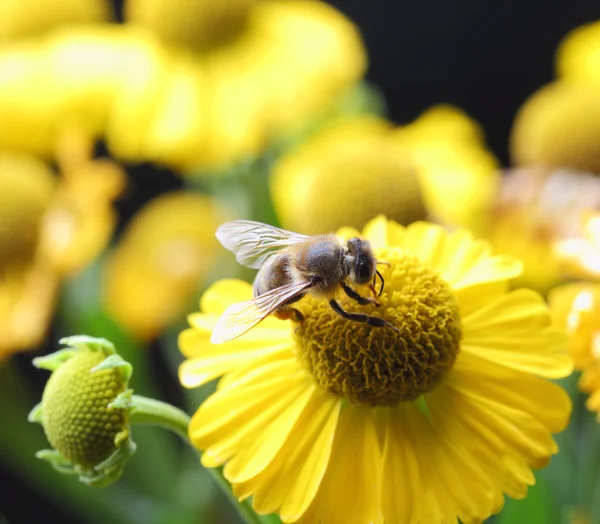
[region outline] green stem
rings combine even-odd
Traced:
[[[153,399],[137,395],[132,395],[132,401],[133,409],[131,410],[130,419],[132,423],[139,423],[157,425],[171,430],[188,442],[188,436],[187,431],[189,426],[190,418],[185,412],[167,403]]]
[[[130,423],[140,423],[156,425],[166,428],[176,433],[197,452],[189,440],[188,429],[190,418],[185,412],[167,403],[134,394],[131,399],[133,407],[130,414]],[[248,501],[238,501],[231,489],[220,468],[207,468],[216,482],[239,512],[240,516],[249,524],[262,524],[262,520],[253,510]]]

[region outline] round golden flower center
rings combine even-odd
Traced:
[[[165,2],[161,0],[130,0],[126,6],[128,21],[145,26],[157,33],[165,42],[181,45],[197,50],[211,50],[232,39],[236,36],[245,28],[251,6],[258,0],[175,0],[171,2]]]
[[[427,267],[415,257],[395,248],[377,250],[377,259],[391,263],[391,268],[380,267],[385,280],[385,289],[380,299],[381,307],[355,305],[351,299],[343,300],[343,307],[347,310],[383,318],[399,330],[388,327],[375,327],[345,319],[335,313],[326,301],[306,297],[297,306],[305,318],[295,329],[293,335],[294,350],[322,388],[353,402],[377,406],[393,405],[401,401],[411,401],[432,390],[449,372],[460,350],[461,322],[457,300],[449,285],[434,271]]]
[[[117,369],[109,369],[92,372],[90,370],[102,362],[107,357],[102,352],[81,351],[65,362],[52,374],[45,389],[42,404],[43,411],[42,420],[45,433],[53,448],[74,464],[89,469],[107,459],[116,449],[114,440],[116,435],[127,426],[126,411],[107,407],[126,387]]]

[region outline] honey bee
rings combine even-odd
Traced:
[[[253,285],[253,299],[229,306],[219,319],[212,333],[211,342],[217,344],[237,338],[251,329],[271,313],[282,319],[292,318],[297,321],[303,321],[302,313],[291,306],[308,293],[319,298],[327,299],[333,310],[344,318],[377,327],[388,327],[397,330],[393,325],[381,318],[344,310],[334,297],[339,287],[351,298],[361,305],[372,304],[379,306],[377,298],[383,292],[384,280],[376,266],[386,262],[377,262],[369,241],[356,237],[344,242],[333,234],[310,237],[258,222],[241,220],[224,223],[217,229],[216,236],[223,245],[235,254],[238,262],[246,267],[259,269]],[[364,297],[348,284],[368,285],[374,297]],[[381,283],[379,292],[374,288],[378,277]]]

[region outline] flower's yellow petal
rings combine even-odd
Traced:
[[[302,523],[321,522],[343,522],[347,524],[361,524],[378,522],[382,520],[380,507],[382,456],[372,411],[369,407],[348,404],[341,413],[333,445],[332,453],[326,473],[320,485],[318,493],[309,509],[301,520]],[[285,523],[284,515],[282,510],[282,517]]]
[[[307,380],[301,387],[302,393],[293,402],[289,402],[284,411],[277,417],[272,420],[270,426],[262,428],[260,434],[256,436],[250,445],[236,454],[227,464],[224,469],[224,475],[231,482],[243,482],[254,477],[268,466],[289,436],[300,415],[305,409],[312,395],[312,391]]]
[[[473,407],[472,402],[449,388],[440,387],[426,397],[430,415],[437,429],[455,447],[461,449],[463,453],[468,454],[470,461],[476,463],[487,478],[492,480],[496,494],[503,492],[515,498],[523,498],[527,492],[528,486],[536,482],[531,469],[534,461],[519,449],[524,441],[528,440],[528,436],[515,431],[510,419],[505,419],[491,406],[481,406]],[[553,451],[553,442],[547,429],[542,440],[548,444],[548,453],[542,453],[545,460]],[[480,408],[485,412],[485,416],[478,418]],[[507,443],[503,440],[506,436],[505,432],[510,433]],[[531,418],[524,417],[529,424]]]
[[[180,334],[179,341],[179,346],[183,354],[188,358],[201,357],[214,354],[240,353],[273,347],[289,346],[289,338],[290,328],[288,323],[274,318],[267,319],[261,324],[240,337],[222,344],[215,345],[209,342],[214,324],[218,317],[211,315],[198,314],[190,316],[191,329],[187,329]]]
[[[307,510],[315,495],[328,465],[342,401],[313,385],[312,398],[299,419],[290,437],[270,465],[256,477],[245,482],[233,485],[234,492],[241,500],[254,493],[253,506],[258,513],[271,513],[281,508],[281,515],[284,522],[296,521]],[[277,478],[277,482],[273,483],[272,478]]]
[[[306,375],[293,359],[262,366],[262,373],[246,384],[232,390],[219,390],[206,400],[194,416],[190,425],[190,438],[199,449],[206,450],[202,460],[211,465],[221,464],[232,456],[245,450],[267,426],[279,417],[303,392],[309,386]]]
[[[463,352],[459,356],[450,374],[446,379],[451,386],[458,389],[464,388],[477,393],[480,397],[490,399],[500,399],[503,404],[512,408],[529,414],[554,433],[561,431],[565,428],[569,418],[571,403],[569,397],[565,391],[557,385],[547,380],[528,373],[512,369],[503,365],[502,361],[493,362],[471,353]]]
[[[190,388],[197,387],[231,371],[238,371],[250,365],[254,367],[259,361],[263,363],[265,357],[290,357],[290,347],[289,342],[284,342],[277,346],[258,345],[254,348],[245,347],[241,344],[236,344],[235,348],[221,348],[213,346],[208,346],[206,351],[198,358],[190,358],[182,363],[179,369],[180,382],[185,387]],[[185,338],[184,334],[197,335],[191,329],[181,334],[180,339]]]
[[[416,256],[422,261],[437,269],[444,254],[446,243],[446,231],[440,226],[424,223],[426,222],[417,222],[407,227],[404,242],[400,246]]]
[[[540,294],[534,291],[526,289],[519,289],[511,292],[499,299],[475,311],[463,318],[463,328],[466,334],[475,333],[480,333],[486,330],[494,330],[499,333],[511,332],[517,329],[528,332],[540,330],[550,325],[550,320],[548,307]]]
[[[362,235],[367,238],[375,249],[390,246],[403,246],[405,241],[404,238],[406,230],[405,227],[393,221],[387,219],[383,216],[378,216],[367,223],[363,229]]]
[[[465,446],[453,446],[445,434],[438,429],[429,418],[413,404],[406,407],[408,414],[407,427],[416,451],[423,476],[433,475],[432,485],[445,521],[457,517],[463,522],[479,522],[493,513],[497,512],[503,503],[502,493],[498,488],[494,478],[489,476],[472,457]],[[433,520],[421,519],[422,522],[430,522]]]
[[[544,305],[541,297],[536,293],[528,290],[517,290],[501,297],[465,318],[463,322],[463,338],[461,346],[462,350],[493,362],[497,362],[504,366],[550,378],[559,378],[571,374],[573,364],[566,350],[568,339],[564,333],[549,327],[550,321],[548,310]]]
[[[456,508],[447,490],[438,483],[441,477],[438,468],[443,465],[435,462],[434,454],[439,445],[430,425],[412,404],[404,403],[389,410],[389,416],[385,422],[386,427],[383,455],[382,490],[382,509],[385,522],[412,523],[457,523]]]
[[[509,256],[492,256],[490,246],[485,241],[475,241],[470,233],[464,230],[449,233],[440,226],[430,224],[422,222],[418,222],[407,226],[403,247],[433,268],[439,271],[442,277],[456,290],[486,283],[507,280],[519,275],[522,271],[521,262]]]
[[[224,279],[216,282],[206,290],[202,297],[200,305],[202,311],[206,313],[210,313],[219,315],[223,313],[226,308],[230,305],[237,302],[241,302],[252,298],[252,286],[248,283],[244,281],[236,279]]]
[[[440,431],[461,447],[468,447],[470,453],[481,456],[480,464],[490,466],[490,471],[497,470],[498,477],[511,474],[500,461],[507,456],[513,456],[515,466],[539,467],[546,464],[550,456],[558,450],[550,432],[533,414],[508,406],[501,401],[482,396],[476,388],[470,388],[469,384],[450,383],[446,386],[442,386],[426,396],[428,406],[435,423],[439,425]]]

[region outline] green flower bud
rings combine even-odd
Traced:
[[[106,340],[83,336],[66,338],[59,341],[69,347],[51,355],[33,360],[35,366],[53,371],[46,386],[41,402],[30,414],[29,421],[40,422],[53,449],[39,452],[36,456],[50,461],[60,471],[79,475],[81,482],[97,487],[106,486],[119,478],[125,463],[135,450],[135,445],[130,438],[129,419],[132,391],[126,388],[133,368],[115,352],[114,346]]]

